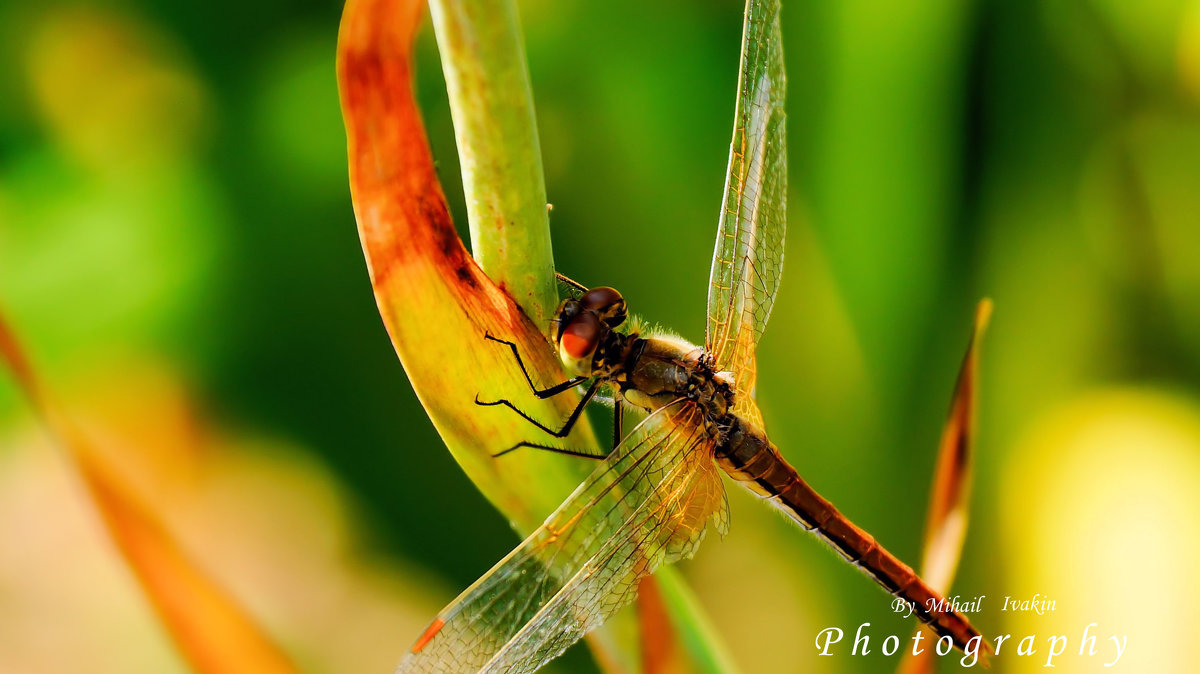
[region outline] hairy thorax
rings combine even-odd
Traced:
[[[682,398],[695,402],[704,414],[706,421],[715,427],[728,415],[733,401],[733,385],[727,373],[719,373],[714,370],[711,356],[703,349],[674,336],[664,335],[638,339],[627,365],[621,393],[630,404],[652,411]]]

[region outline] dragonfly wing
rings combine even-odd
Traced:
[[[739,391],[749,395],[753,390],[754,351],[768,320],[780,280],[784,253],[787,173],[784,100],[785,80],[779,16],[780,0],[747,0],[734,127],[724,197],[710,277],[706,347],[714,357],[718,369],[736,372]]]
[[[638,580],[663,564],[692,555],[711,519],[723,533],[728,520],[724,491],[699,411],[692,403],[678,402],[647,416],[541,527],[443,611],[399,666],[398,672],[531,672],[556,656],[635,597]]]
[[[736,396],[732,410],[733,414],[761,429],[766,428],[760,409],[757,405],[753,396],[748,394]],[[754,383],[753,370],[750,370],[748,378],[739,373],[739,385],[746,385],[746,391],[752,391]],[[755,361],[751,359],[751,367]]]

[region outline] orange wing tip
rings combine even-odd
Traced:
[[[414,654],[418,653],[438,634],[445,624],[445,621],[439,618],[434,621],[425,631],[420,637],[414,645],[411,652]]]

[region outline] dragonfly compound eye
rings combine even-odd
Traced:
[[[560,339],[560,347],[567,356],[574,360],[588,359],[597,347],[601,333],[601,323],[594,313],[584,312],[573,319],[564,329]]]
[[[566,328],[583,309],[577,299],[565,299],[559,306],[552,321],[553,328],[556,340],[561,340],[563,333]]]
[[[619,292],[612,287],[601,286],[592,289],[587,292],[579,299],[584,310],[595,312],[601,320],[611,327],[619,325],[626,319],[626,305],[625,301]]]

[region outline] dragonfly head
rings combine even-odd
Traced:
[[[570,373],[588,376],[594,373],[597,348],[605,342],[613,330],[627,319],[626,304],[619,292],[610,287],[601,286],[591,289],[579,297],[565,300],[559,306],[554,321],[556,328],[556,341],[561,361]]]

